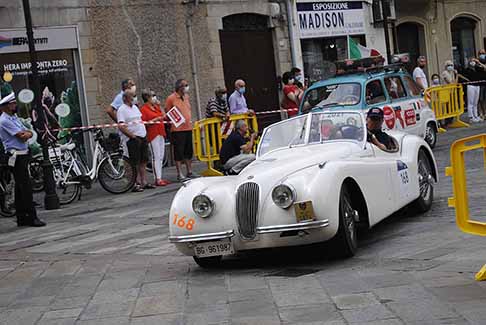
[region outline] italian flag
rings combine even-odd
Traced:
[[[356,42],[352,37],[348,37],[349,55],[351,60],[352,59],[360,59],[370,57],[374,57],[382,55],[377,51],[378,50],[367,48],[365,47]]]

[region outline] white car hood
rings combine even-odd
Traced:
[[[359,144],[352,142],[336,142],[334,143],[328,143],[280,149],[269,153],[259,158],[248,166],[238,176],[206,177],[192,180],[182,188],[180,189],[180,193],[188,191],[196,195],[200,193],[205,193],[214,198],[223,198],[229,195],[234,196],[236,190],[240,184],[250,181],[259,184],[262,193],[262,197],[266,197],[274,186],[293,174],[319,164],[335,160],[345,159],[362,150]]]
[[[285,148],[274,151],[264,155],[245,168],[239,175],[242,181],[250,177],[256,181],[262,178],[262,181],[266,179],[278,181],[287,176],[305,168],[329,161],[343,159],[349,157],[352,153],[360,150],[360,146],[356,143],[350,142],[335,142],[333,143],[328,143],[311,145],[299,146],[291,148]]]

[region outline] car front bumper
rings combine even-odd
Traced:
[[[251,240],[246,240],[242,238],[233,230],[228,230],[220,232],[192,235],[170,236],[169,241],[175,244],[178,249],[186,255],[194,255],[193,250],[194,245],[198,243],[204,242],[226,240],[231,239],[235,250],[236,251],[276,247],[295,246],[321,242],[331,238],[335,232],[326,229],[329,225],[329,221],[326,219],[283,225],[261,226],[256,229],[257,234],[255,238]]]

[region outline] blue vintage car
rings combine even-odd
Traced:
[[[424,99],[421,91],[409,74],[401,66],[385,66],[341,75],[315,83],[306,90],[298,114],[304,114],[311,111],[354,109],[366,112],[372,107],[378,106],[384,110],[385,116],[384,129],[396,129],[423,137],[432,149],[436,145],[438,128],[434,113]]]

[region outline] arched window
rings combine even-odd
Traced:
[[[400,53],[409,53],[410,57],[410,65],[407,69],[413,69],[419,56],[423,56],[427,57],[426,48],[425,34],[423,25],[418,23],[412,22],[406,22],[397,26],[397,36],[398,48]]]
[[[453,54],[453,59],[456,66],[461,67],[465,67],[469,59],[476,56],[475,33],[476,31],[477,21],[471,18],[467,17],[458,17],[451,21],[452,46]]]

